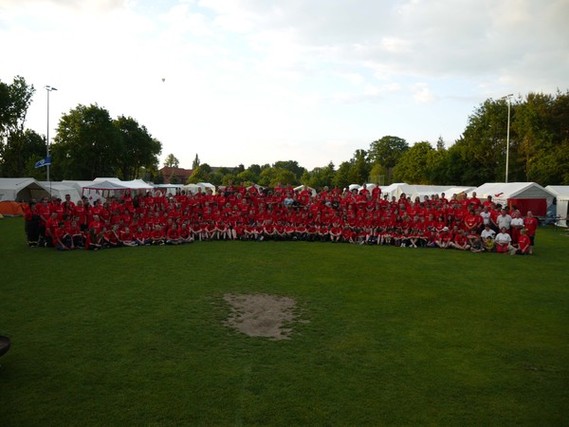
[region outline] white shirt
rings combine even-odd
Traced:
[[[511,227],[521,228],[524,224],[524,221],[522,217],[517,217],[519,218],[513,218],[511,221]]]
[[[490,229],[486,230],[485,228],[481,233],[481,238],[485,239],[489,237],[494,238],[495,234],[496,234],[494,230]]]
[[[497,223],[499,230],[503,227],[507,228],[505,229],[510,229],[512,218],[509,214],[504,215],[500,214],[497,218]]]
[[[500,232],[496,235],[495,242],[499,244],[509,244],[511,241],[511,237],[509,234]]]
[[[485,225],[490,223],[490,216],[491,216],[490,212],[486,212],[482,211],[479,213],[483,220],[483,224]]]

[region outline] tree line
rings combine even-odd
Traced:
[[[433,145],[428,141],[418,141],[411,145],[400,137],[388,135],[370,143],[369,148],[356,150],[351,158],[336,166],[332,162],[309,171],[294,160],[279,161],[272,164],[223,167],[215,167],[200,162],[197,154],[192,166],[193,171],[187,183],[210,182],[217,185],[254,183],[265,186],[274,186],[278,184],[307,185],[314,187],[345,187],[350,184],[368,182],[385,185],[395,182],[418,184],[461,185],[477,186],[487,182],[501,182],[505,181],[508,113],[508,99],[486,99],[468,118],[466,127],[460,138],[447,148],[441,137]],[[117,176],[123,179],[141,178],[159,183],[164,179],[158,172],[161,143],[133,118],[124,116],[113,119],[105,108],[95,105],[79,105],[61,117],[51,146],[53,179],[92,179],[98,176]],[[569,91],[554,94],[532,93],[512,99],[510,106],[510,140],[508,181],[534,181],[543,185],[556,184],[569,184]],[[0,176],[29,176],[41,178],[45,172],[34,168],[35,162],[46,155],[45,137],[25,127],[25,118],[35,90],[18,75],[11,84],[0,82]],[[179,163],[171,153],[164,164],[177,167]]]

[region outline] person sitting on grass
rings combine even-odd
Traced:
[[[452,237],[451,233],[449,232],[449,228],[445,226],[437,235],[435,242],[435,243],[439,248],[444,249],[449,248]]]
[[[160,224],[156,224],[153,229],[151,235],[152,246],[153,245],[164,245],[165,243],[165,233],[162,226]]]
[[[464,230],[459,230],[454,234],[453,239],[449,244],[450,247],[461,250],[469,250],[470,248],[466,235]]]
[[[168,230],[166,233],[166,244],[171,245],[178,245],[184,242],[180,236],[179,230],[176,224],[174,223]]]
[[[73,249],[73,241],[71,236],[64,227],[64,223],[60,222],[57,227],[54,228],[52,234],[52,241],[54,246],[59,250],[69,250]]]
[[[482,240],[479,236],[474,236],[469,240],[470,244],[470,251],[474,253],[477,253],[484,252],[484,246]]]
[[[124,229],[119,232],[119,241],[122,246],[126,246],[131,247],[137,246],[137,243],[132,232],[131,231],[129,226],[125,226]]]
[[[518,248],[516,253],[522,255],[527,255],[531,254],[531,242],[530,238],[527,234],[527,230],[525,228],[521,228],[518,240]]]
[[[494,240],[496,247],[496,253],[508,253],[513,256],[516,252],[518,250],[511,244],[512,240],[510,234],[507,233],[506,227],[502,227],[500,231],[496,236]]]

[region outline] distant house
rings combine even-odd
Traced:
[[[175,167],[167,167],[165,166],[159,170],[164,180],[164,184],[185,184],[191,175],[194,170]]]

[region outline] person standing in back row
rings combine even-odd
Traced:
[[[533,215],[532,211],[528,211],[524,220],[524,226],[526,230],[526,233],[530,240],[530,245],[528,250],[528,254],[533,254],[533,249],[535,242],[535,236],[536,232],[539,222],[537,218]]]

